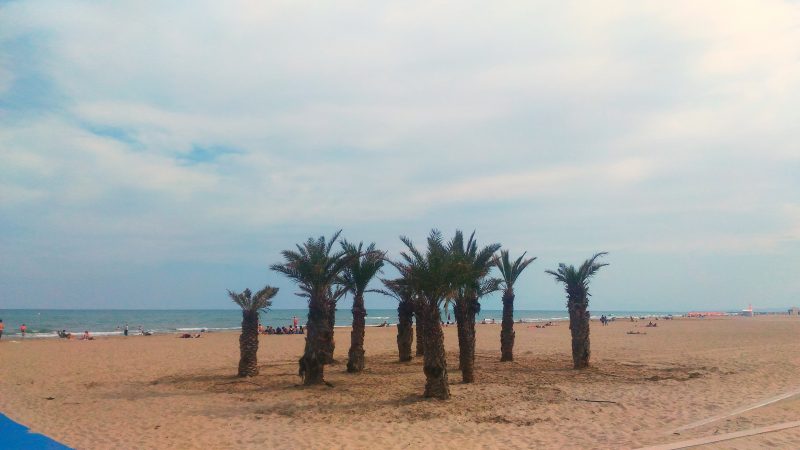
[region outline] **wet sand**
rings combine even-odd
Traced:
[[[452,399],[445,402],[420,398],[424,382],[420,357],[409,363],[396,362],[396,328],[368,328],[366,338],[367,370],[358,376],[344,373],[350,329],[336,329],[336,364],[326,368],[326,378],[334,387],[300,388],[296,362],[303,349],[304,336],[261,336],[260,376],[246,380],[237,379],[238,333],[210,333],[199,339],[177,339],[174,335],[117,337],[86,342],[59,340],[0,340],[0,410],[11,418],[74,448],[364,448],[378,446],[385,448],[634,448],[800,420],[800,396],[794,397],[675,434],[677,428],[742,408],[800,388],[800,318],[780,316],[659,321],[657,328],[644,328],[645,321],[634,323],[618,321],[605,326],[592,322],[592,368],[581,372],[571,369],[569,330],[565,322],[540,330],[529,324],[516,324],[515,362],[499,363],[499,325],[477,325],[476,384],[460,384],[455,327],[445,329]],[[707,448],[800,448],[800,427],[716,444]]]

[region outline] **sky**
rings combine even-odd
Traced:
[[[517,309],[563,309],[564,291],[543,270],[581,262],[599,250],[610,252],[591,286],[591,310],[672,311],[786,307],[800,303],[800,3],[794,1],[677,1],[315,2],[193,1],[189,2],[33,0],[0,2],[0,308],[231,308],[226,290],[279,286],[274,308],[303,307],[295,286],[267,268],[281,259],[280,252],[311,236],[330,235],[340,228],[350,241],[374,242],[394,258],[402,248],[401,234],[422,245],[430,229],[475,231],[480,244],[499,242],[515,256],[525,251],[538,258],[517,281]],[[367,308],[394,307],[391,298],[368,296]],[[483,309],[500,309],[498,295],[483,300]]]

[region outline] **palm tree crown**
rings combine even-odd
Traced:
[[[506,290],[513,289],[513,286],[519,276],[525,269],[530,264],[538,258],[534,257],[525,259],[526,251],[512,263],[510,260],[509,250],[502,250],[500,257],[495,258],[494,262],[500,273]]]
[[[401,261],[394,264],[402,274],[401,282],[406,284],[415,292],[424,296],[426,300],[440,304],[444,299],[452,294],[454,287],[454,280],[458,271],[451,253],[445,245],[440,231],[433,229],[427,239],[428,248],[424,254],[417,249],[409,238],[401,236],[401,240],[406,246],[408,250],[400,253]]]
[[[545,272],[555,277],[556,281],[565,284],[565,289],[568,295],[569,302],[579,302],[588,303],[589,291],[588,281],[601,267],[609,265],[606,263],[597,263],[596,259],[607,254],[607,252],[601,252],[594,255],[592,258],[585,260],[583,264],[577,269],[572,265],[568,266],[563,263],[559,264],[557,271],[547,270]]]
[[[242,293],[238,293],[228,290],[228,294],[235,303],[241,307],[243,311],[252,312],[266,309],[270,307],[272,303],[271,299],[277,295],[279,288],[267,286],[252,296],[250,289],[245,289]]]
[[[485,278],[490,272],[494,258],[494,253],[502,246],[497,243],[488,245],[479,250],[474,231],[465,244],[463,233],[459,229],[447,246],[455,261],[458,268],[458,277],[463,289],[476,293],[480,296],[497,290],[498,280]]]
[[[327,242],[323,235],[316,239],[310,238],[302,245],[297,245],[297,251],[285,250],[281,252],[285,262],[281,264],[273,264],[270,268],[275,271],[283,274],[297,282],[302,292],[296,295],[311,298],[319,298],[326,295],[337,281],[344,268],[355,258],[343,250],[332,253],[333,247],[341,232],[339,229]]]
[[[367,291],[367,285],[382,268],[385,261],[385,253],[377,250],[372,242],[365,250],[361,242],[357,246],[344,240],[341,244],[343,250],[348,256],[349,262],[340,276],[339,283],[354,295],[362,294]]]

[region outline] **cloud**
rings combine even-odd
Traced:
[[[583,2],[408,3],[208,2],[181,4],[36,0],[3,4],[0,16],[0,232],[0,250],[14,261],[0,281],[10,285],[21,270],[35,279],[77,260],[100,272],[110,265],[154,266],[199,261],[245,266],[259,260],[252,250],[274,255],[300,238],[342,227],[396,249],[398,234],[424,234],[431,226],[475,228],[509,245],[542,250],[554,258],[609,247],[651,262],[680,251],[727,256],[750,252],[788,261],[787,251],[798,239],[797,198],[800,155],[796,148],[800,98],[798,5],[781,1],[720,3],[708,1],[587,3]],[[784,299],[790,288],[780,287],[774,295]]]

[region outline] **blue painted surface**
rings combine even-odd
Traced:
[[[53,450],[70,450],[70,448],[53,440],[46,436],[39,434],[30,432],[28,428],[13,421],[0,412],[0,449],[7,450],[38,450],[42,449]]]

